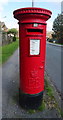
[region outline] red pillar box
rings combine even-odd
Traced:
[[[44,89],[44,72],[45,58],[46,42],[46,21],[50,18],[52,13],[51,12],[51,11],[41,8],[37,8],[33,7],[34,8],[30,7],[32,8],[23,8],[16,10],[13,12],[14,16],[18,21],[19,19],[19,32],[20,48],[20,87],[19,85],[20,89],[20,92],[19,99],[21,106],[27,107],[27,108],[31,107],[29,108],[36,108],[41,104],[42,100],[43,93]]]

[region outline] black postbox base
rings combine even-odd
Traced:
[[[37,94],[29,95],[31,94],[26,94],[21,92],[19,88],[19,103],[21,106],[22,107],[26,109],[37,109],[42,103],[43,95],[43,91]]]

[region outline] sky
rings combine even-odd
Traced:
[[[7,28],[11,29],[9,28],[18,28],[19,26],[18,27],[18,22],[13,16],[13,11],[20,8],[27,7],[32,7],[32,0],[0,0],[0,21],[5,22],[5,26],[6,24]],[[38,7],[47,9],[51,11],[52,11],[52,16],[51,17],[47,22],[47,31],[52,31],[53,22],[54,20],[57,16],[57,15],[61,13],[61,1],[63,0],[34,0],[34,7]]]

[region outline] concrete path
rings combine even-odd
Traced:
[[[2,70],[2,90],[3,100],[2,98],[3,107],[2,105],[3,110],[2,115],[3,113],[3,117],[8,117],[8,116],[11,117],[12,113],[10,116],[9,115],[11,110],[11,106],[14,107],[11,105],[11,101],[13,104],[13,100],[12,102],[14,96],[15,96],[17,92],[18,94],[18,89],[19,75],[19,67],[18,54],[18,50],[16,50],[14,54],[14,56],[13,54],[11,58],[10,56],[10,59],[3,65]]]
[[[2,118],[2,67],[0,67],[0,118]]]
[[[2,114],[3,118],[59,118],[59,114],[57,110],[55,109],[45,109],[44,111],[38,112],[32,114],[28,113],[28,111],[21,108],[18,101],[19,97],[19,93],[18,95],[19,91],[18,92],[19,88],[19,58],[18,60],[19,53],[17,49],[15,52],[10,58],[2,67],[2,97],[3,95],[2,100]]]

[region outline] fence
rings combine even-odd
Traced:
[[[13,40],[13,38],[10,34],[8,37],[8,34],[4,32],[0,31],[0,46],[8,44],[12,42]]]

